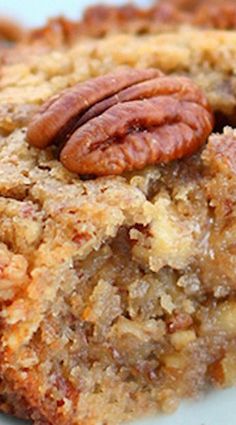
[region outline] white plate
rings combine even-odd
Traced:
[[[236,389],[214,392],[212,392],[204,398],[195,402],[183,403],[182,406],[175,415],[169,416],[157,416],[154,418],[150,418],[136,422],[132,425],[236,425]],[[38,1],[26,0],[0,0],[0,14],[7,15],[15,17],[29,26],[42,25],[47,17],[54,16],[63,13],[72,18],[77,18],[81,12],[83,8],[92,2],[88,0],[42,0]],[[20,421],[1,415],[0,416],[0,425],[27,425],[26,421]],[[120,4],[126,0],[119,0],[115,1],[103,0],[104,2],[112,4],[116,3]],[[148,4],[149,0],[138,0],[138,4]],[[93,3],[102,1],[98,1],[93,1]]]

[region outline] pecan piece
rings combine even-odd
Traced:
[[[0,39],[2,43],[2,41],[15,42],[22,41],[26,33],[24,30],[17,22],[6,17],[0,17]]]
[[[153,70],[142,70],[128,69],[89,80],[83,83],[80,83],[51,98],[43,104],[38,114],[35,115],[28,128],[27,136],[29,143],[37,147],[42,148],[54,143],[56,141],[57,143],[65,137],[69,137],[73,132],[79,126],[78,122],[84,113],[90,109],[94,105],[110,96],[117,93],[125,88],[137,83],[142,82],[151,78],[162,75],[161,71]]]
[[[68,170],[81,174],[105,175],[115,174],[143,168],[147,165],[178,159],[193,153],[205,142],[213,127],[213,116],[206,98],[199,88],[190,80],[184,77],[165,76],[160,71],[151,69],[143,70],[126,69],[78,84],[62,93],[45,103],[40,111],[33,119],[28,128],[27,137],[28,142],[36,147],[43,148],[53,143],[65,143],[60,155],[61,161]]]

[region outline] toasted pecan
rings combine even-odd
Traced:
[[[195,152],[206,140],[213,127],[213,116],[206,98],[199,88],[189,79],[182,77],[168,77],[153,69],[143,70],[126,69],[112,74],[105,75],[74,86],[46,102],[38,113],[33,119],[28,128],[27,139],[30,144],[40,148],[44,148],[52,143],[64,145],[60,155],[61,161],[68,170],[81,174],[91,174],[100,175],[121,174],[125,171],[130,171],[143,168],[147,165],[178,159]]]
[[[22,26],[15,21],[11,19],[4,17],[0,17],[0,40],[3,41],[17,42],[23,40],[25,33],[25,31]]]

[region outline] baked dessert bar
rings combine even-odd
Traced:
[[[221,388],[235,383],[235,348],[236,328],[234,219],[235,215],[235,130],[223,124],[234,124],[235,102],[235,65],[236,33],[230,32],[179,29],[171,33],[152,36],[116,35],[100,40],[86,40],[76,43],[70,48],[45,53],[24,55],[21,63],[8,60],[1,67],[0,213],[1,315],[1,410],[30,418],[38,425],[116,424],[158,410],[173,412],[183,397],[195,397],[211,384]],[[116,175],[98,171],[110,145],[124,142],[124,133],[119,125],[112,137],[101,147],[101,139],[91,151],[99,154],[86,169],[75,173],[68,171],[68,161],[61,163],[58,159],[68,143],[68,123],[76,84],[80,82],[83,89],[92,83],[97,99],[91,103],[86,122],[91,121],[113,107],[118,84],[113,84],[114,94],[105,90],[119,72],[121,85],[126,74],[129,81],[121,90],[137,89],[137,80],[130,82],[130,76],[142,74],[141,83],[146,84],[142,75],[148,73],[147,82],[162,79],[159,90],[155,81],[155,93],[142,90],[144,114],[132,129],[140,133],[140,140],[144,142],[152,131],[159,144],[154,150],[156,164],[150,164],[148,153],[143,164],[134,166],[134,148],[130,149],[131,167],[126,167]],[[165,118],[159,118],[159,134],[150,116],[150,100],[156,97],[158,106],[164,95]],[[210,109],[214,112],[216,133],[209,136],[208,144],[204,143],[213,126]],[[196,122],[192,121],[196,114],[187,114],[186,103],[200,115]],[[179,116],[170,113],[174,101],[180,108]],[[109,104],[101,104],[101,92],[104,88]],[[70,137],[79,125],[70,121]],[[59,141],[58,133],[50,136],[56,128],[64,147],[51,142]],[[49,99],[40,115],[36,115],[40,105]],[[166,139],[174,141],[173,150],[166,147]],[[129,99],[136,109],[137,94],[131,99],[129,90]],[[88,160],[89,154],[82,150],[81,156]],[[93,142],[96,133],[93,129],[89,140]],[[34,126],[44,120],[40,131]],[[67,132],[63,132],[65,116]],[[69,92],[69,104],[64,100]]]

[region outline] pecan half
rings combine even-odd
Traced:
[[[64,144],[59,158],[66,168],[79,174],[90,174],[99,175],[120,174],[125,171],[144,168],[147,164],[153,164],[177,159],[193,153],[205,142],[213,127],[213,117],[210,107],[206,98],[199,88],[189,79],[182,77],[165,76],[160,71],[151,69],[144,70],[127,69],[90,80],[84,83],[80,83],[47,101],[29,125],[27,136],[28,142],[36,147],[43,148],[53,143]]]

